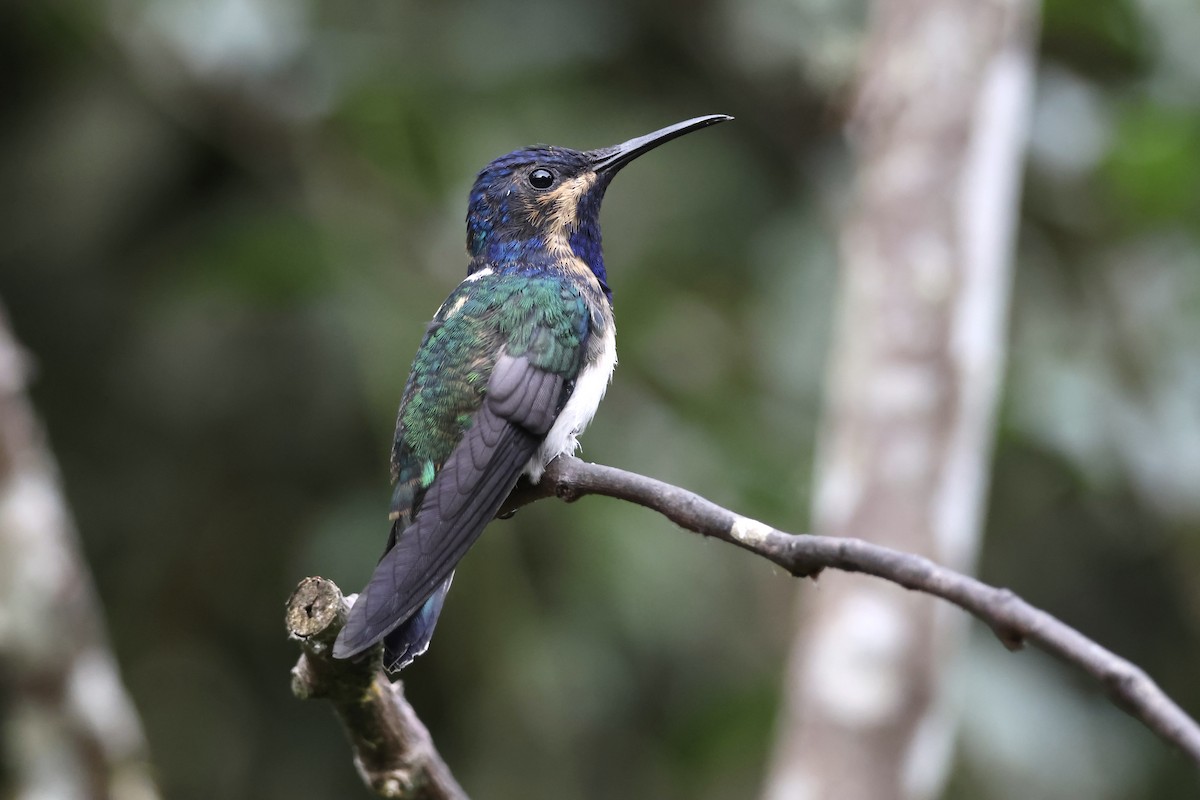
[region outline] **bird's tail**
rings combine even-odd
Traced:
[[[412,616],[383,638],[384,648],[384,668],[390,672],[397,672],[410,664],[418,656],[424,653],[429,645],[447,593],[453,579],[453,571],[417,611]]]

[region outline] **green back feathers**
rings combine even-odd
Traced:
[[[586,301],[577,287],[552,276],[484,275],[462,283],[443,304],[431,324],[416,355],[399,411],[392,460],[395,488],[391,515],[407,526],[441,466],[461,438],[481,404],[493,368],[501,352],[527,357],[535,366],[570,379],[579,371],[591,317]]]

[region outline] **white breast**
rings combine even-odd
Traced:
[[[526,466],[525,472],[535,484],[539,481],[546,465],[554,458],[562,454],[573,454],[578,446],[577,438],[591,421],[606,390],[616,365],[615,326],[610,322],[605,328],[602,353],[598,361],[582,370],[576,382],[575,389],[537,452]]]

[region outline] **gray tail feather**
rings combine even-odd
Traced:
[[[398,672],[410,664],[418,656],[426,651],[430,643],[435,627],[453,578],[453,571],[417,611],[408,619],[384,637],[384,667],[390,672]]]

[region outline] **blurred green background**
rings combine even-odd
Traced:
[[[0,298],[36,364],[34,399],[47,424],[106,609],[122,671],[143,716],[161,783],[170,799],[365,797],[330,709],[291,698],[288,671],[298,652],[283,636],[283,602],[300,577],[321,573],[351,591],[364,582],[386,538],[387,460],[397,400],[426,321],[464,271],[464,198],[477,170],[492,157],[534,141],[597,148],[699,113],[731,113],[738,121],[667,146],[625,171],[609,193],[603,222],[622,358],[615,382],[584,442],[583,456],[673,481],[788,530],[805,530],[836,265],[836,226],[851,185],[842,127],[868,8],[862,0],[656,0],[415,3],[356,0],[51,0],[0,5]],[[1200,9],[1193,0],[1048,0],[1045,10],[1012,314],[1011,347],[981,571],[1143,666],[1193,715],[1200,711],[1200,85]],[[479,798],[749,798],[757,791],[770,745],[797,584],[777,569],[627,505],[592,498],[571,506],[544,502],[492,527],[462,566],[430,653],[404,673],[408,693],[464,787]],[[1194,798],[1197,782],[1183,760],[1106,702],[1090,682],[1040,654],[1009,655],[977,626],[952,690],[965,719],[948,798]]]

